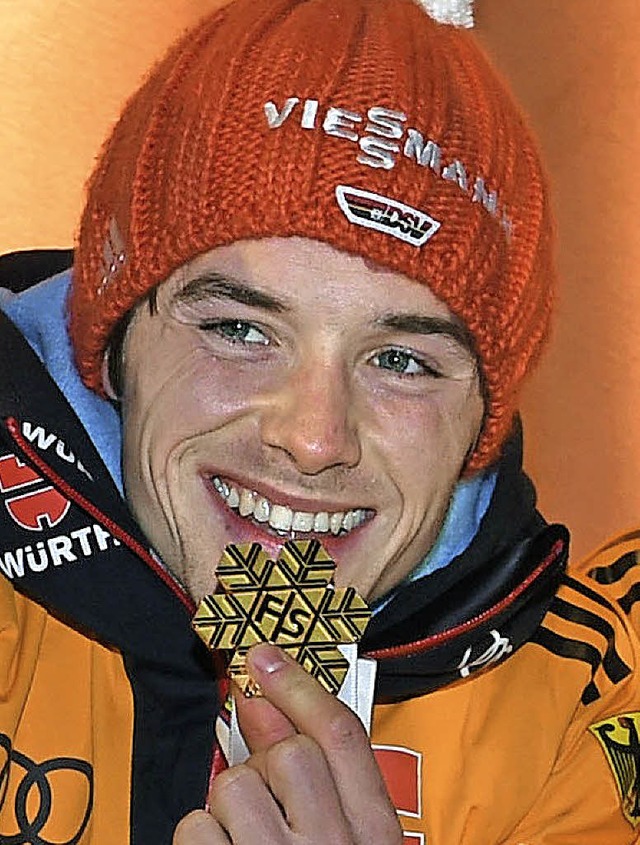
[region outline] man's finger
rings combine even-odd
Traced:
[[[258,773],[284,811],[287,825],[292,833],[306,843],[326,843],[343,842],[351,827],[345,818],[340,798],[325,756],[315,741],[302,734],[296,734],[275,744],[268,749],[251,757],[246,764]]]
[[[291,841],[291,832],[266,780],[256,768],[245,764],[232,767],[223,772],[214,780],[210,793],[210,810],[212,814],[229,833],[230,841],[239,845],[280,845]]]
[[[397,818],[371,750],[369,740],[359,719],[344,705],[328,692],[300,666],[279,649],[269,644],[261,644],[248,651],[247,668],[254,679],[260,686],[265,698],[283,714],[299,732],[315,740],[325,756],[346,816],[359,842],[401,842]]]
[[[252,754],[267,749],[276,743],[296,734],[296,729],[288,718],[267,699],[263,697],[245,698],[236,687],[234,691],[235,704],[239,723],[243,737]]]
[[[183,818],[177,826],[173,838],[173,845],[230,845],[230,840],[218,822],[207,812],[203,810],[196,810]]]

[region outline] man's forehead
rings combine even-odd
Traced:
[[[402,287],[405,301],[429,303],[430,309],[446,317],[450,313],[447,305],[424,284],[360,254],[339,249],[325,242],[297,236],[237,241],[211,250],[198,256],[177,270],[170,279],[174,290],[181,288],[189,295],[218,295],[226,280],[238,286],[266,291],[284,303],[294,299],[302,285],[309,285],[310,290],[327,291],[334,285],[342,290],[366,288],[368,279],[372,280],[371,298],[379,291],[395,303]]]

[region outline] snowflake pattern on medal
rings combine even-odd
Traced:
[[[348,669],[348,663],[336,645],[356,642],[361,639],[371,616],[370,608],[353,587],[336,588],[332,581],[336,565],[317,540],[286,542],[276,561],[271,559],[258,543],[226,546],[217,570],[220,592],[204,597],[192,621],[193,628],[210,649],[223,649],[232,652],[228,672],[244,694],[259,693],[246,670],[246,655],[251,646],[261,642],[269,642],[278,646],[296,660],[331,693],[338,693]]]

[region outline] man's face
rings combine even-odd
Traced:
[[[439,532],[453,489],[482,423],[483,407],[476,364],[460,324],[426,287],[319,242],[298,238],[238,242],[209,252],[180,269],[158,289],[157,313],[138,307],[125,341],[123,408],[124,440],[123,465],[127,500],[151,544],[196,600],[215,589],[215,567],[227,543],[260,542],[273,556],[288,538],[318,537],[337,564],[336,585],[353,585],[368,599],[379,597],[401,581],[428,552]]]

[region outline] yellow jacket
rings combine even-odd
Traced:
[[[372,742],[409,842],[439,845],[629,845],[638,841],[640,762],[640,678],[636,670],[640,644],[627,615],[603,597],[609,593],[614,600],[640,595],[639,567],[632,566],[605,588],[580,575],[567,577],[541,627],[539,641],[525,644],[505,662],[416,699],[375,707]],[[121,655],[70,628],[0,580],[0,751],[1,757],[0,842],[128,843],[133,702]],[[617,576],[639,547],[640,539],[627,539],[619,545],[612,544],[590,563],[600,579]]]

